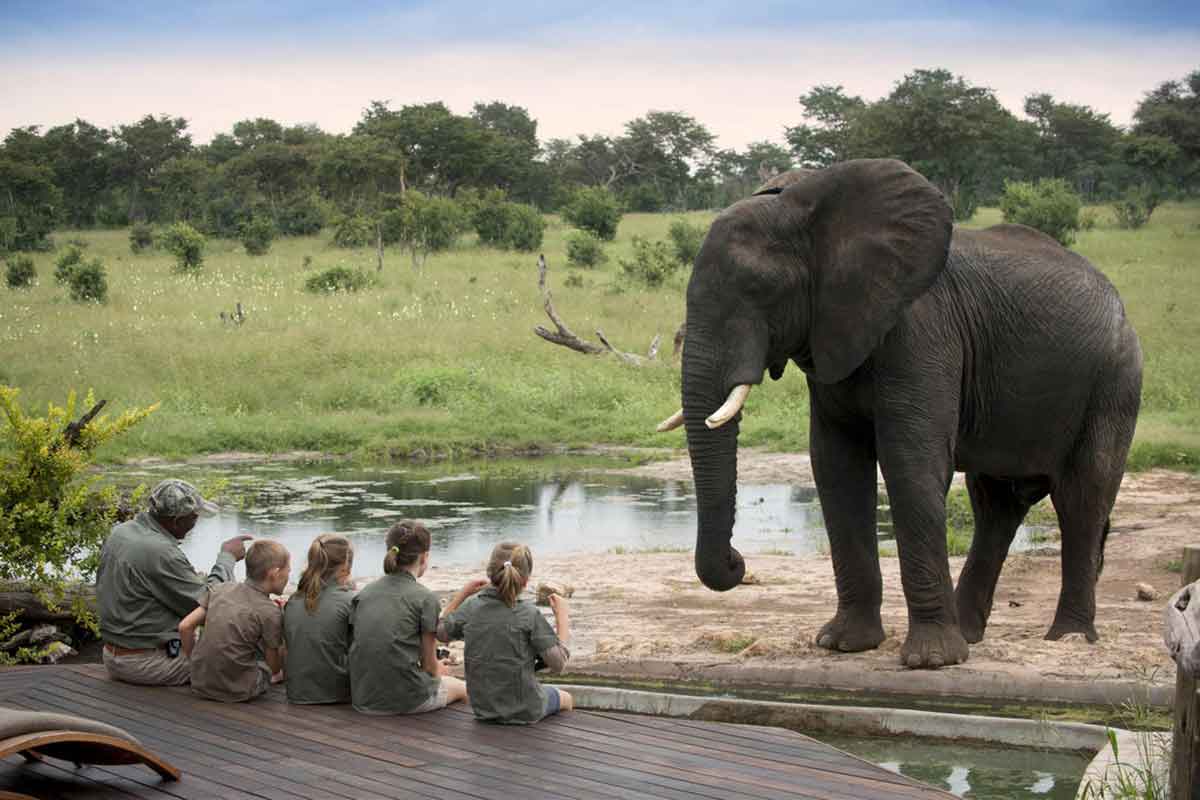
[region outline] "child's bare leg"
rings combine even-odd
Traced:
[[[568,711],[574,708],[572,696],[564,690],[558,689],[560,707],[559,708],[560,711]]]
[[[468,696],[466,683],[461,679],[451,676],[442,676],[441,679],[445,686],[447,691],[447,705],[465,700]]]

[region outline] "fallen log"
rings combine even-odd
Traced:
[[[18,621],[24,625],[35,623],[56,623],[74,621],[73,607],[77,599],[81,599],[86,607],[93,612],[97,611],[96,589],[94,585],[86,584],[77,584],[69,587],[57,606],[56,610],[51,610],[26,584],[14,583],[0,586],[0,615],[5,615],[17,611],[21,612]]]

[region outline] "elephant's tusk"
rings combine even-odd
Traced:
[[[718,428],[726,423],[741,411],[752,386],[748,384],[740,384],[731,391],[726,401],[719,409],[706,419],[706,425],[711,429]]]
[[[657,432],[665,432],[673,430],[681,426],[684,420],[682,408],[671,416],[660,423],[656,428]]]

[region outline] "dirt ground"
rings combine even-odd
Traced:
[[[571,607],[574,632],[572,668],[623,665],[669,662],[677,667],[741,664],[786,668],[833,661],[855,671],[898,671],[898,652],[906,630],[906,616],[897,558],[883,558],[883,618],[888,637],[878,650],[856,654],[833,654],[812,644],[816,633],[832,614],[837,599],[829,556],[745,555],[754,582],[721,594],[705,589],[694,575],[691,553],[635,553],[536,557],[534,581],[555,581],[575,586]],[[1163,684],[1174,681],[1174,668],[1162,642],[1162,609],[1181,579],[1166,566],[1190,543],[1200,543],[1200,477],[1165,470],[1127,475],[1118,498],[1097,597],[1098,644],[1089,644],[1079,635],[1054,643],[1042,639],[1053,617],[1060,585],[1059,555],[1053,548],[1010,556],[1004,568],[984,641],[971,647],[968,663],[947,669],[978,675],[1077,680],[1122,679]],[[807,455],[741,450],[738,475],[741,481],[813,483]],[[685,453],[681,458],[640,466],[627,472],[645,476],[690,480],[690,468]],[[453,590],[474,573],[434,566],[423,579],[434,590]],[[1138,601],[1136,585],[1150,583],[1161,595],[1156,602]],[[952,558],[951,572],[956,578],[964,558]]]

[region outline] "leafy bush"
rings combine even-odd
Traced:
[[[480,244],[490,246],[505,247],[511,214],[511,204],[506,201],[504,192],[497,188],[480,193],[476,193],[468,196],[464,205],[471,218],[471,224],[477,233]]]
[[[65,284],[69,281],[71,273],[83,261],[83,254],[80,248],[73,246],[69,246],[56,260],[56,265],[54,273],[55,281],[60,284]]]
[[[364,216],[358,215],[346,215],[338,218],[335,222],[333,242],[335,246],[343,248],[352,248],[363,247],[375,240],[375,228],[370,220]]]
[[[6,278],[6,284],[11,289],[32,288],[36,278],[36,270],[32,258],[28,256],[14,256],[7,259]]]
[[[525,252],[532,252],[538,250],[542,245],[545,227],[545,221],[542,215],[534,207],[523,204],[510,204],[508,224],[505,233],[505,243],[511,248]]]
[[[372,277],[361,269],[352,269],[342,266],[336,266],[319,272],[308,277],[305,282],[305,290],[315,293],[353,292],[369,287],[373,282]]]
[[[669,230],[669,236],[672,242],[676,259],[684,266],[690,268],[694,263],[707,232],[706,227],[696,224],[692,224],[682,218],[671,223]]]
[[[301,195],[292,199],[279,208],[276,215],[276,225],[280,234],[287,236],[295,236],[314,235],[320,232],[325,223],[326,215],[319,198],[311,195]]]
[[[0,385],[0,424],[8,425],[3,437],[9,445],[0,452],[0,581],[28,581],[41,598],[56,603],[63,598],[67,579],[89,580],[94,576],[100,547],[116,517],[118,495],[112,487],[99,488],[100,473],[91,469],[94,451],[104,443],[126,431],[154,411],[157,406],[131,410],[112,421],[102,414],[83,427],[74,443],[67,440],[65,432],[77,413],[75,392],[70,392],[65,408],[50,404],[45,418],[27,416],[18,401],[19,389]],[[94,621],[81,599],[72,610],[79,622],[94,628]],[[90,410],[96,403],[90,391],[83,406]]]
[[[397,374],[397,382],[406,386],[418,404],[439,407],[446,406],[456,397],[471,389],[476,382],[469,371],[461,368],[436,366],[418,369]]]
[[[203,254],[206,242],[205,236],[186,222],[177,222],[162,231],[159,236],[159,243],[160,247],[173,255],[176,260],[176,270],[180,272],[193,272],[199,270],[203,260]]]
[[[398,242],[411,252],[414,268],[420,268],[430,253],[444,251],[452,246],[470,222],[465,209],[448,198],[426,195],[416,191],[407,191],[398,207],[385,213],[382,219],[386,240]]]
[[[563,216],[570,224],[583,230],[590,231],[604,241],[614,240],[622,214],[616,197],[608,190],[602,187],[591,187],[577,190],[569,203],[563,210]]]
[[[599,237],[589,231],[581,230],[571,233],[567,238],[567,254],[569,262],[574,265],[587,268],[591,268],[608,261],[608,256]]]
[[[78,302],[93,302],[102,303],[106,302],[108,288],[105,269],[102,262],[98,257],[91,260],[78,264],[71,270],[68,279],[69,290],[71,298]]]
[[[1001,199],[1001,208],[1005,222],[1023,224],[1036,229],[1054,238],[1066,247],[1074,242],[1075,233],[1080,227],[1080,213],[1082,205],[1079,197],[1063,179],[1041,179],[1035,184],[1024,182],[1006,182],[1004,193]]]
[[[133,224],[130,230],[130,248],[132,253],[137,254],[151,247],[154,241],[154,235],[152,226],[143,222],[138,222]]]
[[[633,256],[631,260],[621,259],[620,263],[625,276],[651,287],[661,286],[679,267],[679,263],[665,241],[652,241],[640,236],[634,235],[633,240]]]
[[[1126,229],[1137,229],[1148,223],[1150,218],[1160,201],[1159,194],[1145,184],[1128,189],[1114,205],[1116,220],[1118,227]]]
[[[1084,209],[1080,214],[1079,220],[1080,224],[1080,229],[1084,231],[1090,231],[1096,228],[1099,222],[1099,215],[1097,211],[1093,209]]]
[[[276,234],[275,225],[268,217],[255,217],[242,224],[241,231],[241,241],[247,253],[253,256],[266,255]]]
[[[577,272],[571,271],[564,281],[564,286],[570,288],[581,288],[585,285],[581,274]]]

